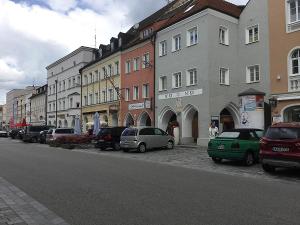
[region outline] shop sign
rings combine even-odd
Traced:
[[[133,110],[146,109],[150,109],[151,107],[151,102],[150,100],[146,100],[146,101],[141,103],[129,104],[128,107],[129,110]]]
[[[191,90],[180,92],[164,94],[158,96],[158,99],[161,100],[171,99],[178,98],[187,97],[192,96],[201,95],[203,94],[203,90],[201,89],[197,89],[195,90]]]

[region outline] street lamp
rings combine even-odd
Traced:
[[[273,97],[269,99],[269,103],[272,108],[276,108],[277,106],[278,101],[276,97],[273,96]]]
[[[57,115],[57,85],[58,81],[56,78],[55,82],[55,86],[56,98],[56,102],[55,109],[56,107],[55,112],[55,119],[56,117],[55,124],[56,128],[57,128],[57,124],[58,120]]]

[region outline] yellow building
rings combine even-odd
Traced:
[[[82,106],[81,119],[83,126],[83,131],[85,131],[93,125],[93,117],[96,112],[98,112],[100,116],[100,123],[110,126],[118,126],[119,122],[119,99],[120,77],[120,72],[121,52],[118,50],[116,41],[113,40],[113,44],[107,45],[100,45],[99,52],[99,58],[82,68],[80,71],[82,78],[82,92],[81,90]],[[115,46],[111,45],[115,44]]]

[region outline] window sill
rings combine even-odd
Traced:
[[[192,87],[197,85],[197,83],[193,84],[186,85],[186,87]]]
[[[183,87],[181,86],[179,87],[174,87],[171,89],[179,89]]]
[[[220,42],[219,44],[223,46],[227,46],[228,48],[229,44],[223,43]]]
[[[172,53],[178,52],[182,49],[177,49],[179,50],[172,50]]]
[[[166,89],[161,89],[163,90],[159,90],[159,92],[163,92],[168,90]]]
[[[259,40],[251,42],[248,43],[245,43],[245,45],[251,45],[259,42]]]
[[[164,55],[159,55],[159,57],[163,57],[167,55],[168,54],[162,54]]]
[[[198,42],[196,43],[187,45],[186,47],[189,47],[187,48],[195,46],[199,43]]]
[[[260,83],[260,79],[259,81],[256,81],[246,82],[246,84],[251,84]]]
[[[228,87],[231,85],[229,84],[221,83],[218,85]]]

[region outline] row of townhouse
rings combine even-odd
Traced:
[[[300,121],[300,106],[299,102],[300,78],[299,66],[300,62],[300,0],[250,0],[246,6],[238,6],[222,0],[175,0],[132,27],[125,33],[120,32],[117,38],[111,38],[109,45],[100,45],[98,49],[83,47],[78,49],[47,67],[48,84],[47,113],[47,124],[63,127],[74,126],[76,115],[81,116],[84,131],[92,124],[94,113],[99,112],[101,122],[113,126],[119,125],[126,126],[156,126],[165,130],[172,121],[179,125],[179,139],[182,144],[195,142],[203,146],[208,140],[208,126],[213,121],[221,130],[251,126],[265,129],[272,121]]]

